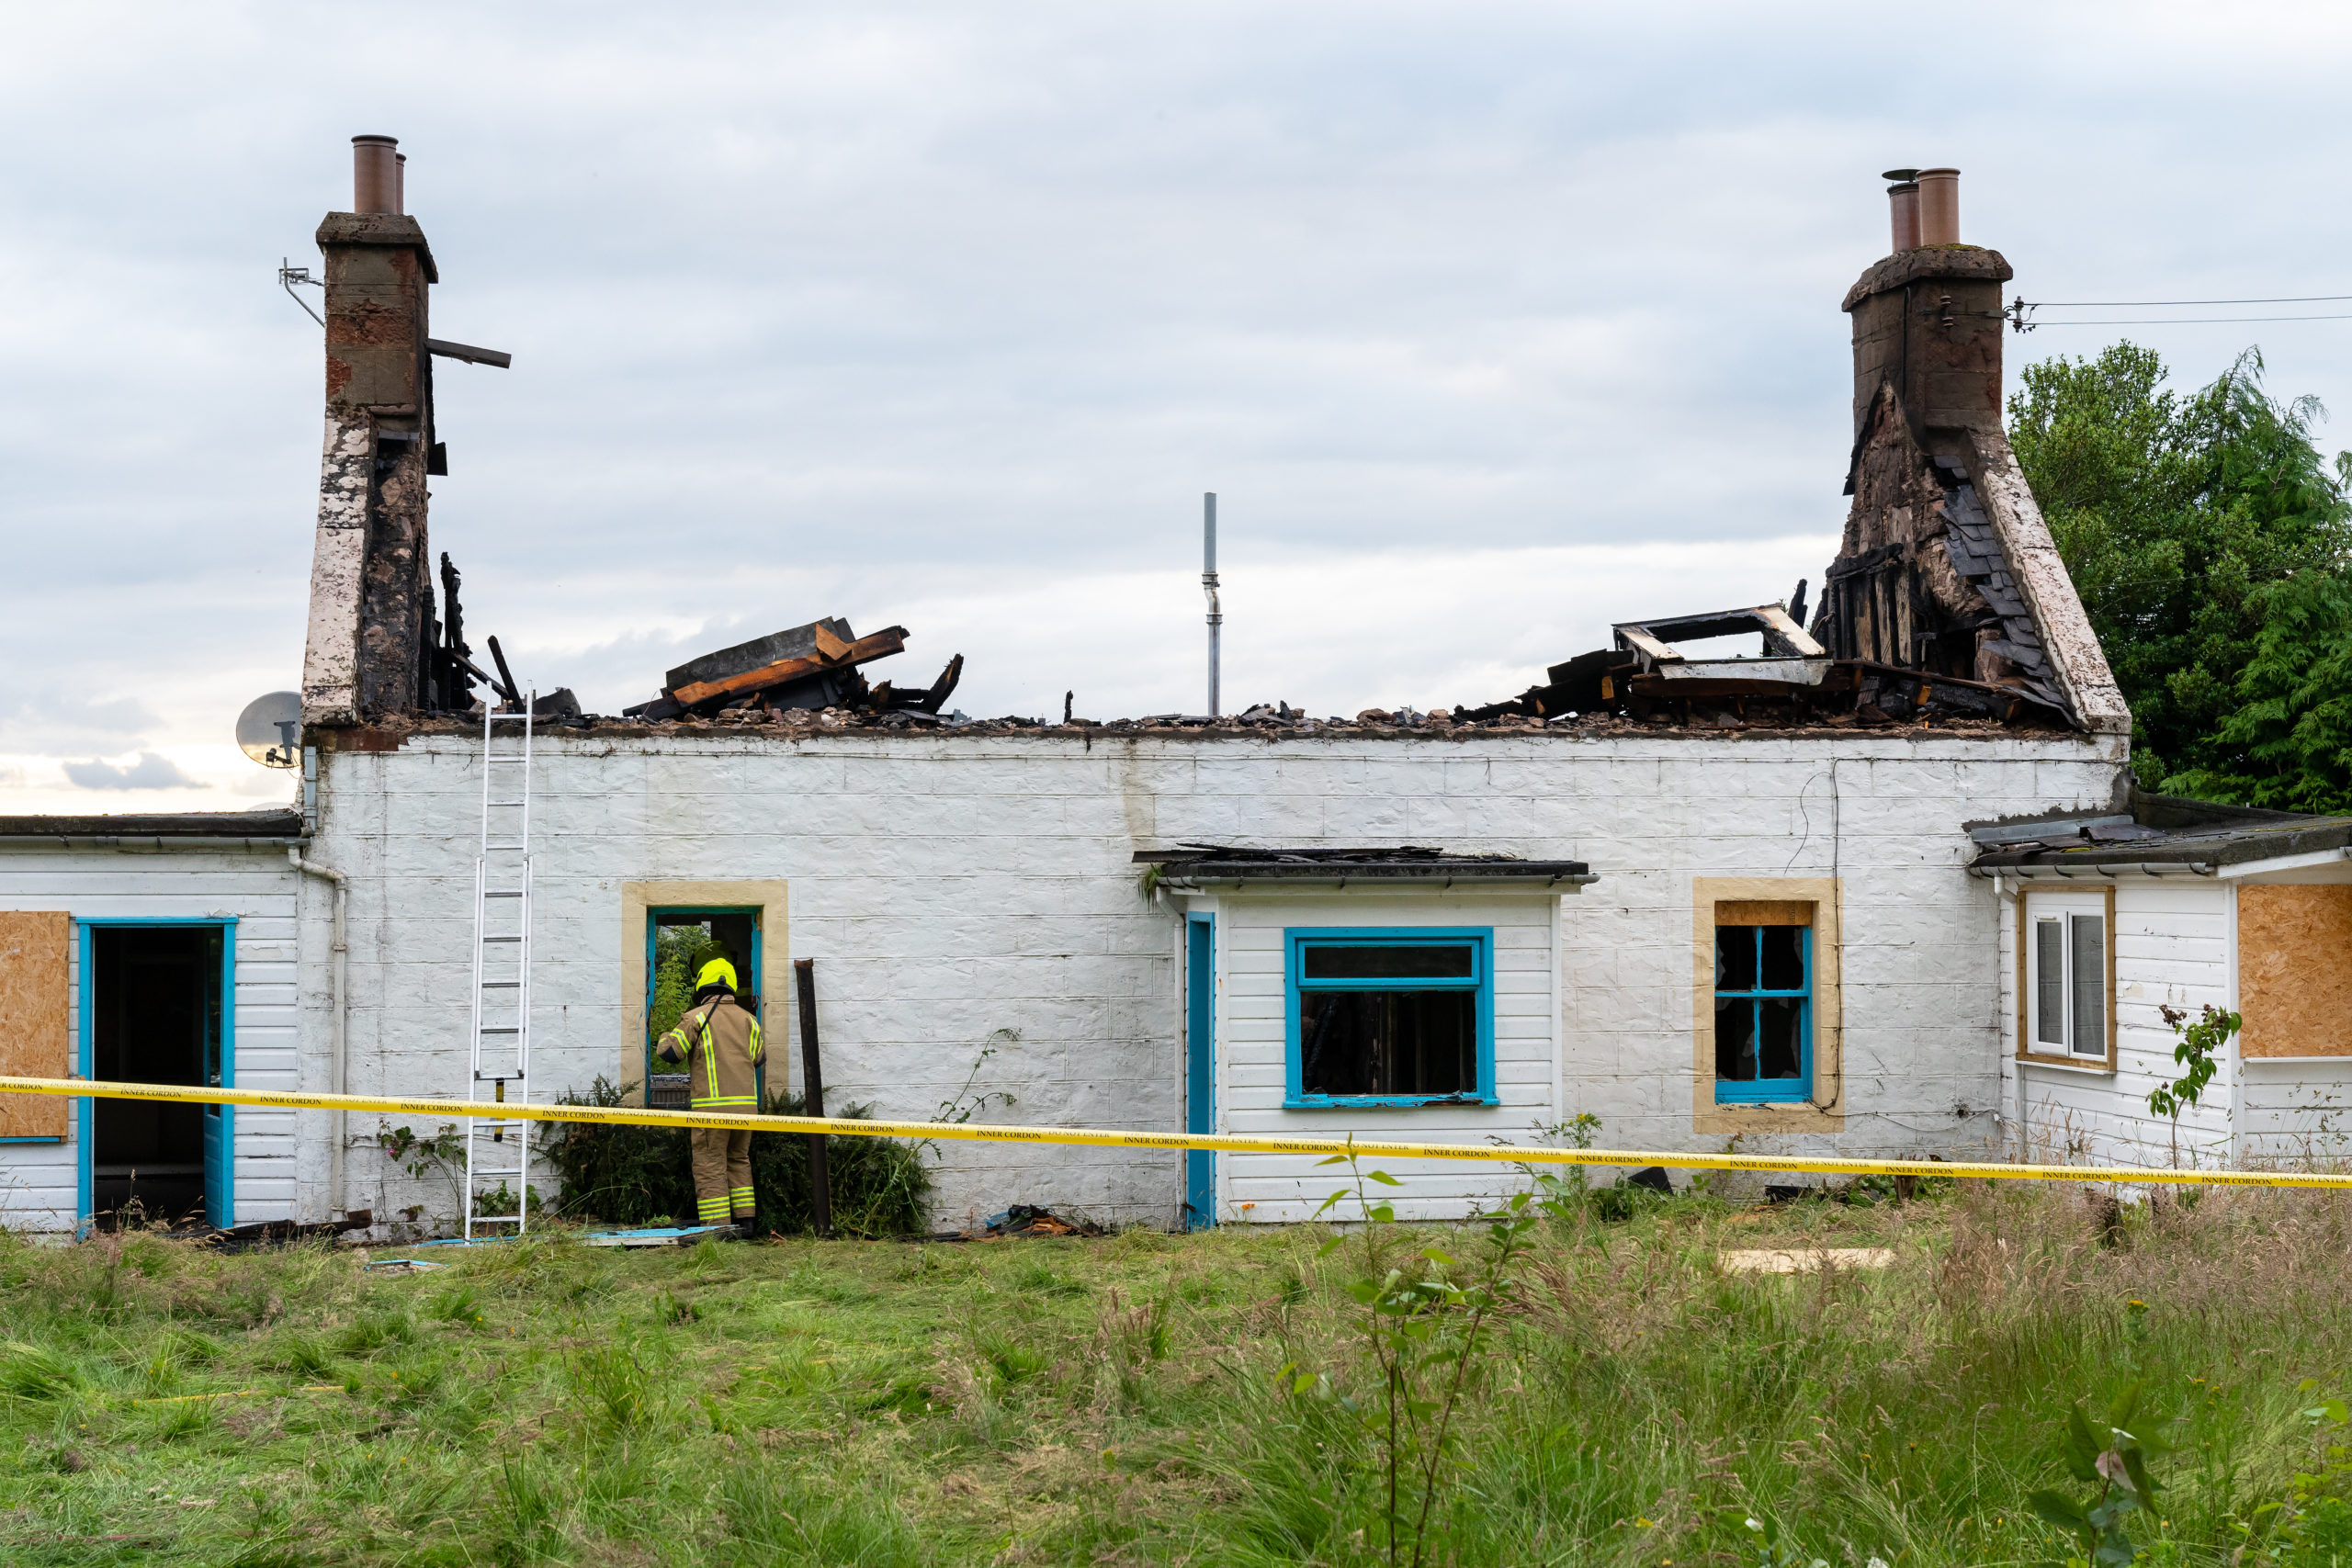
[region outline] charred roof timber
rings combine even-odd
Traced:
[[[660,696],[623,711],[626,716],[655,721],[752,708],[777,715],[795,710],[844,710],[903,714],[902,722],[934,721],[960,680],[964,656],[957,654],[928,687],[899,691],[888,682],[870,687],[858,666],[903,651],[908,631],[896,626],[860,638],[842,618],[830,617],[698,657],[669,671]]]

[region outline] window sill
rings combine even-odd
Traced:
[[[66,1140],[63,1134],[55,1135],[27,1135],[0,1137],[0,1145],[36,1144],[63,1144]]]
[[[1286,1097],[1283,1102],[1283,1110],[1303,1110],[1414,1109],[1442,1106],[1494,1107],[1500,1104],[1498,1097],[1465,1094],[1344,1097]]]
[[[1817,1111],[1823,1108],[1809,1098],[1799,1100],[1774,1100],[1717,1099],[1713,1103],[1718,1109],[1730,1110],[1755,1111]]]
[[[2021,1065],[2050,1068],[2086,1076],[2114,1077],[2117,1070],[2114,1065],[2101,1058],[2070,1058],[2031,1054],[2020,1054],[2014,1058]]]

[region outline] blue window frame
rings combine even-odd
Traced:
[[[1491,928],[1292,928],[1285,931],[1287,1108],[1407,1107],[1442,1103],[1495,1104]]]
[[[645,981],[646,1038],[643,1048],[644,1082],[650,1087],[654,1074],[680,1074],[684,1069],[658,1060],[654,1055],[655,1034],[651,1027],[659,974],[658,935],[663,927],[705,925],[737,958],[739,993],[755,998],[755,1015],[766,1030],[776,1016],[763,990],[763,908],[755,906],[659,906],[647,908]],[[754,1066],[755,1090],[765,1106],[764,1062]],[[669,1108],[686,1109],[684,1100],[676,1100]]]
[[[1811,1100],[1813,1073],[1813,931],[1808,924],[1717,924],[1715,928],[1714,1032],[1716,1064],[1715,1101],[1720,1104],[1801,1103]]]
[[[82,1077],[96,1077],[95,1011],[96,961],[95,932],[99,928],[193,928],[217,931],[220,962],[217,991],[206,1003],[212,1010],[201,1073],[209,1086],[236,1087],[236,943],[239,918],[76,917],[74,938],[78,951],[78,987],[75,1054]],[[234,1225],[235,1107],[213,1102],[203,1107],[200,1122],[208,1223],[225,1230]],[[77,1179],[77,1234],[86,1234],[95,1202],[96,1100],[74,1100]]]

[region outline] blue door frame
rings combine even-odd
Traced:
[[[194,918],[75,918],[75,938],[79,967],[77,1064],[79,1076],[86,1079],[94,1074],[94,929],[100,927],[217,929],[221,932],[221,1003],[220,1062],[213,1087],[235,1087],[235,964],[237,917]],[[234,1225],[233,1153],[234,1106],[213,1104],[204,1107],[203,1134],[207,1223],[223,1230]],[[87,1229],[94,1200],[94,1100],[75,1100],[77,1233]]]
[[[751,917],[751,950],[748,976],[737,976],[759,1000],[758,1015],[763,1032],[768,1027],[769,998],[763,985],[763,932],[761,925],[763,908],[758,906],[664,906],[648,907],[645,942],[645,1018],[650,1021],[657,980],[656,935],[660,927],[659,917],[678,916],[745,915]],[[656,1069],[650,1027],[643,1049],[646,1086],[650,1097],[650,1077]],[[754,1066],[754,1091],[763,1109],[766,1105],[763,1060]]]
[[[1215,923],[1213,915],[1186,916],[1186,1133],[1207,1135],[1215,1132],[1215,1051],[1214,1046]],[[1184,1155],[1184,1196],[1186,1229],[1203,1229],[1216,1224],[1216,1155],[1211,1149],[1187,1149]]]

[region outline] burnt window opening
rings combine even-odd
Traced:
[[[1303,1059],[1302,1086],[1307,1094],[1338,1097],[1399,1095],[1452,1096],[1476,1089],[1475,1001],[1467,993],[1388,990],[1385,992],[1311,993],[1302,998]]]
[[[1714,934],[1713,995],[1716,1099],[1717,1103],[1802,1102],[1812,1096],[1813,905],[1800,901],[1719,902]]]

